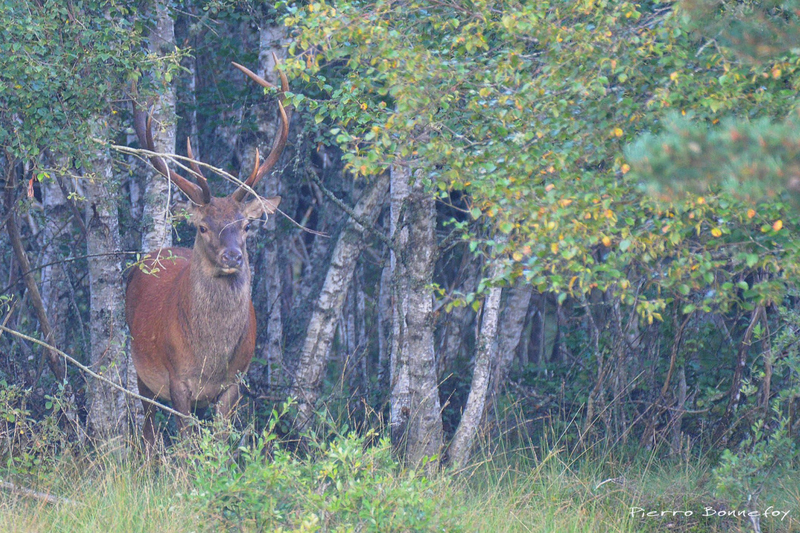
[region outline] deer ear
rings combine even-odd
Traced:
[[[247,203],[244,212],[245,217],[249,219],[256,219],[260,218],[262,214],[266,213],[268,215],[274,214],[276,212],[277,208],[281,201],[281,196],[274,196],[276,197],[264,198],[257,198]]]

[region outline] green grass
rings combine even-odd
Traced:
[[[194,435],[147,460],[130,443],[81,448],[69,443],[53,424],[26,424],[27,417],[16,416],[16,431],[3,432],[2,461],[9,466],[0,471],[1,480],[57,498],[55,504],[18,491],[0,490],[0,532],[95,532],[99,533],[256,531],[493,532],[597,532],[652,533],[666,531],[704,533],[755,531],[746,517],[703,516],[706,508],[748,510],[742,503],[724,501],[715,496],[716,483],[711,460],[703,456],[666,457],[666,453],[631,450],[617,444],[605,449],[602,441],[582,452],[569,451],[554,428],[542,428],[540,443],[518,436],[484,440],[467,468],[457,471],[405,468],[394,459],[389,441],[374,429],[363,436],[346,430],[346,422],[321,421],[296,451],[296,443],[280,442],[273,433],[289,405],[279,415],[276,411],[263,432],[206,426]],[[800,531],[800,468],[788,464],[760,494],[756,510],[790,511],[787,517],[761,517],[762,533]]]
[[[123,458],[117,453],[62,457],[13,480],[18,484],[66,499],[54,504],[6,491],[0,495],[0,532],[80,532],[301,531],[393,531],[582,532],[745,532],[754,530],[746,518],[701,517],[705,507],[726,508],[726,504],[712,497],[710,468],[700,459],[659,461],[653,455],[620,461],[610,455],[571,455],[556,448],[543,455],[531,446],[494,452],[491,456],[478,454],[471,467],[461,472],[413,473],[393,462],[387,441],[371,443],[354,435],[341,435],[329,441],[313,442],[304,454],[293,453],[269,440],[234,458],[228,445],[208,432],[192,443],[175,447],[148,464],[135,454]],[[782,522],[779,518],[761,518],[762,532],[800,531],[800,475],[791,475],[762,495],[761,510],[771,504],[775,509],[792,511]],[[632,507],[652,511],[693,511],[692,517],[631,517]]]

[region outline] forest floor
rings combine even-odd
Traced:
[[[556,447],[547,452],[531,445],[477,453],[469,468],[460,472],[404,469],[393,460],[389,442],[376,436],[335,435],[306,442],[303,452],[292,451],[265,433],[250,446],[231,446],[212,433],[203,433],[189,442],[174,445],[155,459],[145,462],[137,452],[123,457],[122,448],[63,453],[55,457],[16,459],[0,473],[4,486],[0,495],[0,532],[97,532],[306,531],[381,531],[602,532],[757,532],[746,512],[757,511],[762,533],[800,531],[800,472],[763,491],[756,505],[736,507],[713,497],[713,475],[705,457],[659,459],[653,454],[620,460],[615,453],[570,453]]]

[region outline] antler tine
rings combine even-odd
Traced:
[[[148,156],[153,167],[173,183],[183,192],[187,195],[191,201],[199,205],[206,205],[210,200],[210,194],[207,198],[202,188],[176,173],[170,170],[162,158],[157,156]],[[140,145],[144,146],[149,152],[156,152],[154,144],[151,126],[152,117],[137,106],[135,101],[133,105],[134,115],[134,126]]]
[[[254,161],[254,167],[252,171],[250,176],[247,181],[248,182],[254,181],[256,178],[259,167],[260,160],[260,156],[258,148],[256,148],[255,156]]]
[[[277,89],[277,86],[276,86],[262,78],[242,65],[235,62],[232,62],[233,65],[257,83],[263,87],[268,88]]]
[[[277,162],[288,140],[289,126],[289,116],[291,107],[288,112],[279,99],[278,104],[278,109],[281,120],[281,126],[279,134],[275,138],[270,153],[259,167],[257,162],[253,172],[244,185],[252,189],[261,179],[264,175],[272,169]],[[232,64],[261,86],[267,88],[277,88],[277,87],[241,65],[234,63]],[[281,80],[280,97],[282,98],[285,92],[288,91],[288,81],[283,72],[279,71]],[[248,191],[246,187],[239,187],[232,195],[233,198],[239,201],[243,199]],[[277,56],[273,53],[276,65],[278,64]]]
[[[209,203],[211,198],[211,193],[207,181],[195,159],[193,153],[191,146],[190,138],[187,136],[187,154],[190,160],[190,165],[194,174],[196,175],[198,183],[202,191],[205,203]]]

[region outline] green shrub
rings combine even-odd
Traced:
[[[231,446],[231,442],[241,442],[242,436],[228,428],[226,440],[219,437],[220,433],[204,427],[188,451],[193,487],[188,496],[208,518],[210,529],[257,531],[371,531],[375,532],[457,530],[449,511],[441,506],[437,495],[448,488],[445,481],[433,481],[420,473],[402,468],[393,457],[391,445],[387,438],[376,439],[374,431],[359,436],[354,432],[330,430],[331,438],[322,438],[312,431],[304,433],[305,453],[293,451],[275,438],[274,430],[280,417],[276,411],[265,430],[248,446]]]

